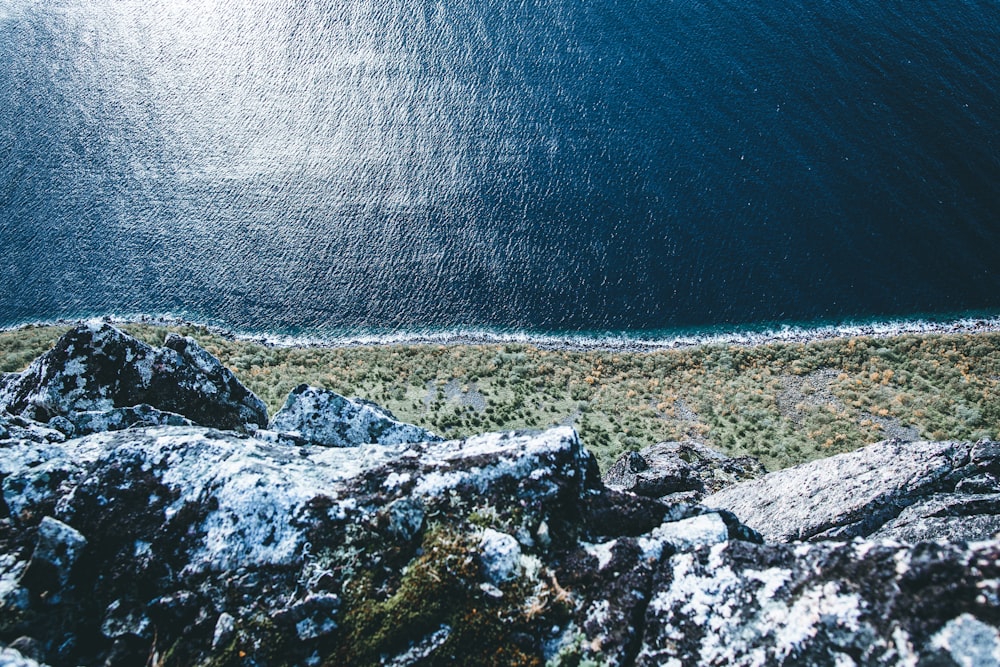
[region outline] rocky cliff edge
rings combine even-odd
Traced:
[[[262,404],[193,340],[174,336],[152,348],[104,324],[77,327],[22,373],[0,378],[0,665],[913,665],[1000,665],[1000,544],[994,539],[996,443],[887,443],[832,461],[743,481],[761,472],[751,465],[722,465],[727,474],[704,477],[716,455],[701,451],[693,472],[673,461],[685,484],[639,484],[646,494],[606,487],[592,458],[569,427],[531,433],[495,433],[446,442],[372,404],[301,386],[270,423]],[[916,532],[875,533],[920,508],[935,519]],[[972,528],[947,519],[973,515],[982,519]],[[641,464],[632,456],[618,482]]]

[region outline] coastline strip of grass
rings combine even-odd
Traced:
[[[556,424],[573,424],[605,469],[620,453],[664,440],[695,439],[736,455],[752,454],[774,469],[849,450],[890,437],[930,439],[975,439],[1000,435],[1000,333],[927,333],[880,337],[823,338],[815,341],[744,346],[715,344],[671,350],[635,351],[541,349],[527,344],[447,345],[426,344],[337,347],[278,347],[227,337],[195,325],[165,326],[126,323],[122,328],[152,344],[160,344],[168,330],[190,335],[221,360],[276,413],[293,387],[305,383],[376,401],[401,418],[452,438],[490,430],[542,428]],[[0,333],[0,372],[19,371],[68,329],[61,327],[26,327]]]

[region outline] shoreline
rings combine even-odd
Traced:
[[[117,326],[133,324],[170,327],[189,326],[199,327],[221,337],[277,348],[347,348],[428,345],[461,346],[518,344],[545,350],[631,352],[639,353],[693,348],[712,345],[731,345],[741,347],[753,347],[778,343],[806,343],[832,339],[862,337],[883,338],[911,334],[967,334],[1000,332],[1000,316],[960,317],[938,321],[919,318],[822,325],[780,325],[770,328],[696,331],[660,336],[626,332],[593,334],[510,332],[468,328],[457,328],[439,331],[402,331],[380,334],[346,334],[322,335],[264,334],[238,331],[222,326],[200,322],[166,314],[121,316],[113,315],[77,319],[63,318],[46,321],[39,320],[1,328],[0,332],[51,326],[70,326],[84,322],[101,321]]]

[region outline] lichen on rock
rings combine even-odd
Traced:
[[[104,412],[147,404],[160,411],[176,413],[204,426],[243,431],[267,424],[267,412],[263,403],[240,383],[232,373],[191,339],[171,334],[160,348],[154,348],[105,323],[93,322],[76,327],[59,339],[53,348],[37,359],[22,373],[8,376],[0,389],[0,409],[41,422],[82,412]]]
[[[765,474],[764,466],[754,457],[730,457],[701,443],[687,441],[683,442],[663,442],[652,445],[637,452],[628,452],[619,457],[604,475],[604,482],[610,487],[652,497],[676,500],[696,500],[737,483],[757,478]]]
[[[302,384],[295,388],[289,395],[284,406],[270,422],[269,429],[286,438],[299,442],[334,447],[351,447],[363,444],[375,444],[391,445],[403,443],[441,440],[438,436],[420,427],[400,422],[387,410],[373,403],[359,399],[350,399],[330,391]]]
[[[890,440],[857,450],[774,472],[759,479],[731,486],[702,500],[706,505],[727,509],[771,541],[808,540],[842,540],[873,535],[899,516],[896,529],[885,527],[882,536],[906,538],[908,533],[915,541],[948,537],[966,540],[990,539],[995,535],[995,507],[988,494],[976,493],[979,489],[962,482],[996,474],[1000,464],[1000,447],[991,441],[969,442],[904,442]],[[935,531],[927,522],[921,527],[902,528],[904,509],[927,502],[926,514],[946,519]],[[966,519],[976,513],[984,518],[978,522]],[[915,508],[907,514],[912,522],[919,510]]]

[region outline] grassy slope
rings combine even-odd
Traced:
[[[401,418],[448,436],[462,436],[482,431],[573,424],[605,468],[619,453],[659,441],[694,438],[734,454],[755,454],[773,469],[844,451],[895,435],[932,439],[1000,437],[1000,333],[903,335],[890,338],[845,338],[744,347],[718,345],[649,353],[598,351],[542,350],[526,345],[425,345],[334,348],[278,348],[224,338],[194,326],[173,329],[194,337],[235,372],[275,413],[289,391],[302,382],[377,401]],[[66,328],[44,327],[0,333],[0,371],[17,371],[49,346]],[[153,344],[159,344],[168,329],[131,324],[125,329]]]

